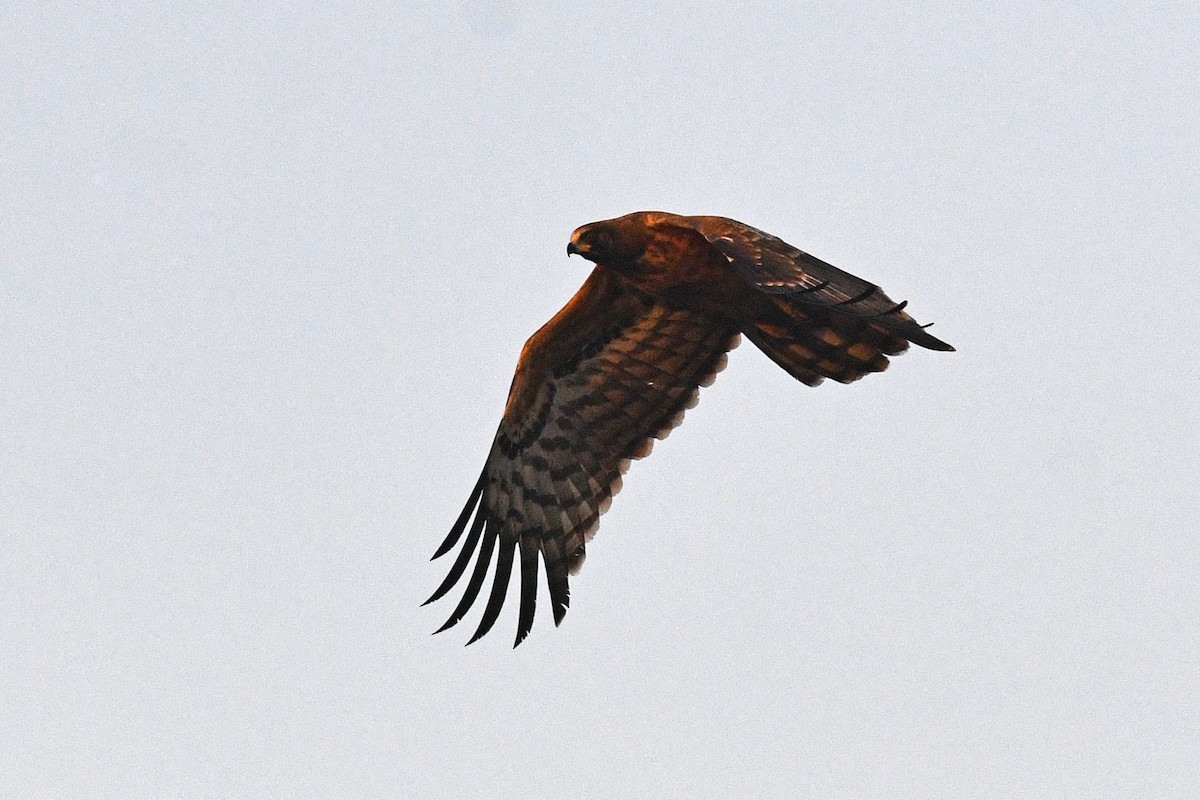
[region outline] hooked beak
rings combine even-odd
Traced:
[[[581,252],[573,241],[567,244],[567,255],[570,256]]]

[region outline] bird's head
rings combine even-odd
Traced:
[[[648,231],[645,219],[633,219],[645,216],[647,212],[639,212],[623,217],[591,223],[577,228],[573,233],[567,248],[568,255],[577,254],[592,262],[616,268],[632,266],[644,253],[648,240]]]
[[[610,221],[592,223],[579,227],[573,233],[567,248],[567,255],[578,254],[591,261],[598,263],[611,260],[616,250],[617,236]]]

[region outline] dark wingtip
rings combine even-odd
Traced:
[[[435,560],[446,554],[458,540],[466,526],[472,514],[480,503],[486,481],[487,471],[485,467],[472,490],[468,500],[448,535],[430,559]]]
[[[881,312],[869,316],[882,317],[898,313],[904,310],[907,306],[909,301],[905,300],[896,304],[891,308]]]
[[[558,562],[552,571],[548,563],[547,566],[547,579],[550,591],[554,621],[556,627],[560,625],[569,606],[570,596],[568,577],[564,565]]]
[[[520,562],[521,576],[521,592],[518,627],[513,647],[515,648],[522,643],[531,631],[536,609],[539,547],[535,539],[527,537],[520,540],[521,558]]]
[[[933,323],[927,323],[924,325],[918,325],[915,329],[908,331],[903,331],[899,334],[914,344],[918,344],[927,350],[940,350],[944,353],[954,353],[954,347],[933,335],[927,330]]]
[[[515,539],[505,541],[501,539],[492,590],[481,620],[477,629],[467,644],[473,643],[490,631],[498,617],[505,601],[513,565],[514,555],[517,543]]]
[[[464,572],[477,545],[481,533],[487,521],[486,515],[481,507],[475,518],[463,547],[451,568],[441,584],[429,598],[422,605],[426,605],[437,600],[446,594],[458,581]]]
[[[927,349],[945,352],[955,352],[956,348],[949,344],[928,333],[926,330],[932,323],[920,327],[919,333],[907,337],[914,343]]]
[[[466,614],[478,595],[483,583],[491,558],[497,535],[494,530],[487,530],[483,538],[476,564],[464,593],[459,603],[445,623],[435,633],[440,633],[456,625]]]
[[[869,298],[879,290],[879,286],[872,285],[867,289],[859,294],[838,302],[834,304],[842,307],[859,303]]]

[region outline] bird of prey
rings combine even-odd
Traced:
[[[515,647],[528,635],[534,619],[540,558],[544,565],[555,624],[561,623],[569,603],[568,576],[578,572],[596,528],[631,460],[648,456],[654,439],[664,439],[696,402],[699,388],[710,384],[743,334],[797,380],[814,387],[826,377],[845,384],[882,369],[911,343],[933,350],[955,349],[929,333],[877,286],[841,270],[762,231],[728,218],[638,212],[576,228],[566,249],[596,264],[576,296],[526,342],[520,356],[502,419],[481,474],[465,506],[434,558],[442,557],[467,535],[447,576],[426,603],[442,598],[475,562],[463,596],[439,632],[460,622],[480,593],[496,553],[491,591],[478,628],[468,644],[487,633],[498,618],[519,553],[520,605]]]

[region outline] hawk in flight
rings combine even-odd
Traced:
[[[942,352],[955,349],[929,333],[876,286],[750,226],[722,217],[639,212],[575,229],[566,250],[597,264],[568,304],[528,340],[521,353],[502,419],[482,472],[464,508],[433,558],[444,556],[467,534],[448,575],[426,603],[443,597],[475,561],[463,596],[439,632],[459,623],[479,595],[494,554],[496,566],[488,600],[472,643],[490,630],[502,609],[515,560],[520,566],[520,605],[515,647],[528,635],[534,619],[540,558],[544,565],[555,624],[560,624],[569,604],[568,576],[580,570],[586,547],[631,461],[649,455],[654,438],[663,439],[697,401],[699,387],[710,385],[743,334],[797,380],[814,387],[826,377],[845,384],[882,369],[911,343]]]

